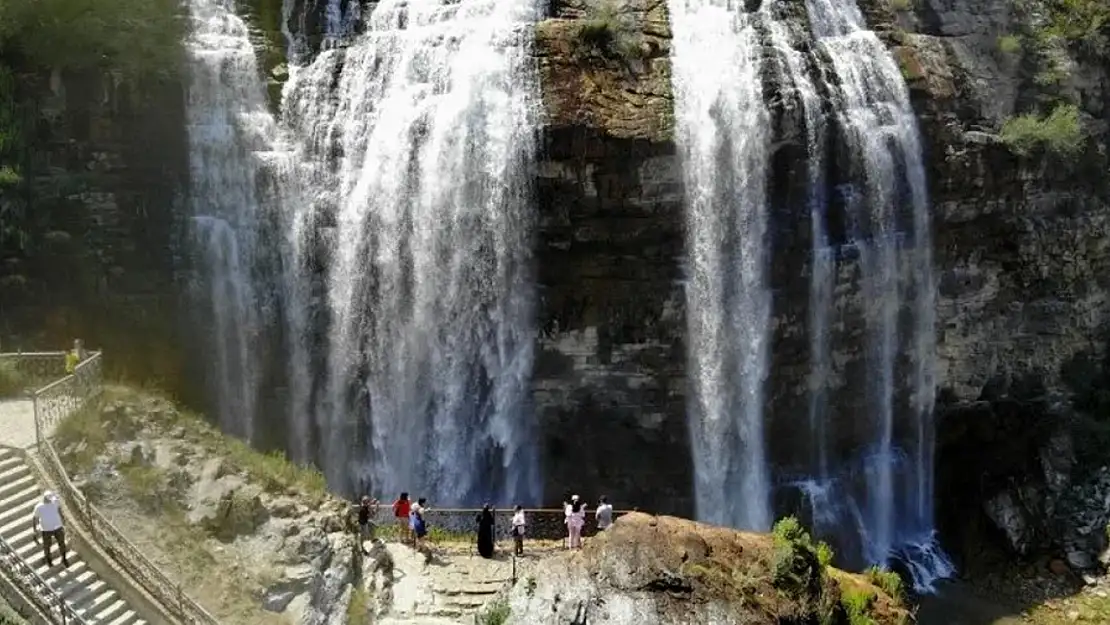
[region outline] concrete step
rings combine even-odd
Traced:
[[[34,482],[34,478],[29,472],[12,478],[7,482],[0,482],[0,502],[11,500],[16,501],[21,501],[26,500],[28,491],[36,491],[36,495],[32,498],[38,498],[42,493]],[[26,512],[30,514],[31,510]]]
[[[110,585],[96,575],[72,548],[72,539],[67,542],[68,567],[62,565],[60,551],[55,543],[51,547],[53,566],[47,566],[41,543],[35,543],[36,532],[32,530],[31,517],[35,505],[40,499],[43,489],[21,455],[0,448],[0,534],[22,560],[55,590],[68,605],[92,625],[147,625]]]

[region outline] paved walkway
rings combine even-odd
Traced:
[[[26,449],[35,445],[36,441],[33,401],[24,399],[16,400],[0,400],[0,445],[22,449]]]

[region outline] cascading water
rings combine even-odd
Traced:
[[[681,151],[687,192],[687,251],[689,258],[687,293],[688,337],[692,394],[689,419],[696,475],[695,492],[698,517],[705,521],[753,529],[768,530],[772,520],[763,423],[763,388],[766,376],[771,297],[767,282],[767,182],[771,123],[761,90],[762,53],[754,16],[735,4],[705,0],[674,0],[669,4],[672,21],[672,69],[677,137]]]
[[[246,23],[233,12],[231,0],[189,0],[190,31],[186,44],[189,72],[186,113],[190,163],[189,203],[197,252],[199,307],[209,330],[204,349],[213,356],[209,379],[221,425],[226,431],[252,441],[256,434],[255,420],[261,376],[256,342],[264,331],[263,319],[271,304],[264,270],[257,263],[265,209],[276,209],[280,198],[273,196],[272,170],[290,155],[280,150],[278,127],[266,107],[266,99]]]
[[[899,67],[877,36],[864,27],[864,20],[854,0],[806,0],[810,21],[820,54],[828,59],[836,81],[829,86],[837,122],[852,159],[849,170],[858,186],[845,202],[848,235],[858,252],[867,333],[868,413],[873,438],[858,463],[862,468],[862,493],[852,492],[846,516],[856,519],[866,561],[883,563],[900,553],[921,589],[928,589],[934,579],[952,574],[951,564],[934,545],[932,495],[934,360],[934,304],[928,198],[916,120]],[[909,389],[897,384],[899,344],[908,346],[911,368]],[[811,315],[824,315],[829,276],[822,276],[823,284],[814,284]],[[908,299],[913,319],[906,337],[899,337],[899,315]],[[908,410],[896,409],[896,396],[907,390],[910,398]],[[904,251],[903,241],[908,240],[909,252]],[[814,267],[822,264],[815,255]],[[825,328],[817,321],[813,329]],[[815,335],[816,343],[827,339]],[[815,343],[815,352],[825,348]],[[828,474],[817,477],[827,482]]]
[[[534,339],[530,181],[536,122],[533,69],[527,47],[537,8],[530,0],[453,3],[436,0],[389,0],[378,3],[366,20],[364,33],[345,47],[326,49],[305,66],[293,68],[284,95],[285,118],[302,139],[305,156],[318,165],[306,191],[316,200],[292,219],[289,250],[299,275],[287,289],[303,308],[313,301],[327,309],[321,381],[294,385],[292,403],[305,419],[314,414],[323,467],[334,485],[370,483],[379,494],[409,490],[443,504],[476,503],[489,496],[501,501],[535,498],[540,492],[527,397]],[[292,351],[301,366],[310,367],[312,342],[298,337]],[[325,256],[326,278],[314,276],[312,255]],[[294,315],[290,336],[312,323]]]
[[[800,489],[811,507],[811,519],[818,534],[846,536],[853,561],[885,564],[892,558],[902,560],[920,590],[951,572],[951,565],[935,545],[932,529],[933,284],[926,189],[915,119],[899,69],[877,37],[863,27],[862,17],[852,0],[807,0],[816,50],[799,47],[787,25],[791,11],[782,2],[766,1],[753,11],[715,0],[676,0],[671,3],[673,75],[677,129],[687,182],[689,278],[687,286],[691,388],[690,425],[695,467],[698,515],[702,520],[764,530],[772,520],[770,476],[777,460],[764,445],[764,401],[771,295],[768,289],[768,182],[772,120],[765,105],[763,82],[771,80],[803,113],[796,121],[804,125],[811,243],[808,319],[810,365],[805,476],[781,485]],[[827,169],[834,164],[854,184],[843,205],[845,233],[856,259],[866,335],[866,407],[848,451],[827,407],[834,375],[833,330],[839,254],[830,237]],[[824,144],[835,135],[850,163],[827,161]],[[774,79],[763,70],[773,62]],[[809,75],[818,68],[819,86]]]

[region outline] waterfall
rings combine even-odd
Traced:
[[[257,433],[256,413],[262,375],[257,350],[272,303],[265,269],[259,261],[266,211],[278,209],[279,200],[272,184],[274,172],[290,154],[282,151],[278,128],[266,105],[266,98],[246,23],[233,12],[231,0],[189,0],[190,30],[186,45],[189,69],[186,106],[190,177],[189,200],[197,259],[197,296],[206,334],[203,349],[211,356],[210,381],[220,425],[225,431],[253,441]]]
[[[292,404],[318,438],[321,461],[332,485],[369,485],[384,497],[406,490],[443,505],[532,499],[540,494],[528,396],[534,337],[533,313],[531,163],[535,146],[537,84],[528,47],[538,8],[529,0],[482,0],[460,4],[438,0],[384,0],[365,19],[364,32],[345,46],[327,47],[305,65],[294,67],[284,93],[283,116],[300,140],[303,158],[317,164],[304,189],[313,202],[299,206],[289,229],[291,265],[297,267],[286,288],[299,307],[325,308],[324,320],[291,316],[292,353],[302,376],[317,374],[293,387]],[[314,324],[327,326],[322,338],[303,338]],[[327,266],[322,278],[315,266]]]
[[[899,66],[876,35],[864,27],[864,20],[854,0],[806,0],[810,23],[820,53],[826,57],[836,78],[829,84],[836,120],[852,161],[848,167],[857,186],[845,204],[848,237],[857,249],[867,332],[868,430],[872,435],[861,458],[863,494],[855,497],[863,555],[868,562],[884,563],[897,554],[908,560],[918,588],[927,589],[935,578],[951,574],[951,565],[933,544],[932,475],[935,322],[928,196],[916,120]],[[827,279],[812,288],[811,314],[825,314]],[[908,387],[898,384],[900,347],[911,361]],[[900,327],[899,314],[908,304],[913,321],[908,328]],[[909,393],[909,404],[904,410],[897,404],[897,395]],[[815,323],[812,331],[823,330],[825,325]],[[815,335],[814,342],[827,340]]]
[[[689,422],[695,469],[695,496],[698,517],[705,521],[759,530],[768,530],[772,521],[763,421],[763,410],[771,300],[767,279],[767,183],[771,120],[761,90],[762,50],[754,16],[732,3],[709,0],[671,0],[672,67],[677,139],[682,156],[687,198],[687,230],[688,280],[686,287],[691,394]]]
[[[934,292],[926,183],[914,113],[897,63],[864,22],[853,0],[806,0],[815,47],[804,46],[803,34],[791,31],[791,6],[768,0],[753,10],[721,0],[675,0],[671,2],[673,78],[677,135],[687,188],[688,280],[686,284],[691,393],[689,412],[698,517],[702,520],[744,528],[767,529],[773,518],[771,489],[792,488],[808,502],[815,533],[836,538],[851,564],[870,564],[901,560],[922,591],[953,570],[933,538],[932,488],[934,360]],[[768,450],[763,436],[771,309],[768,192],[775,124],[766,102],[784,99],[801,114],[792,118],[804,137],[810,246],[807,322],[809,341],[808,403],[794,448],[806,451],[802,467],[795,449]],[[840,372],[833,356],[837,285],[855,274],[865,337],[863,374],[848,384],[859,384],[864,408],[850,433],[836,426],[836,411],[826,408]],[[829,167],[849,179],[839,219],[855,259],[843,256],[830,235]],[[831,137],[839,143],[835,158],[825,150]],[[764,83],[776,85],[775,99],[764,95]]]

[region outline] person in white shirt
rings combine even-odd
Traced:
[[[565,509],[566,521],[568,528],[568,549],[580,549],[582,545],[581,536],[582,530],[585,524],[586,512],[586,508],[580,501],[578,495],[574,495],[571,499],[570,505]]]
[[[514,554],[518,556],[523,556],[523,541],[526,523],[524,510],[521,505],[517,504],[511,522],[511,531],[514,542]]]
[[[595,512],[595,516],[597,525],[599,531],[605,531],[612,525],[613,519],[613,508],[604,495],[599,498],[599,504]]]
[[[50,490],[44,492],[42,500],[35,505],[32,516],[32,529],[36,542],[38,542],[40,532],[47,566],[53,567],[53,562],[51,555],[51,542],[56,541],[60,550],[63,565],[69,567],[63,524],[63,517],[58,497]]]

